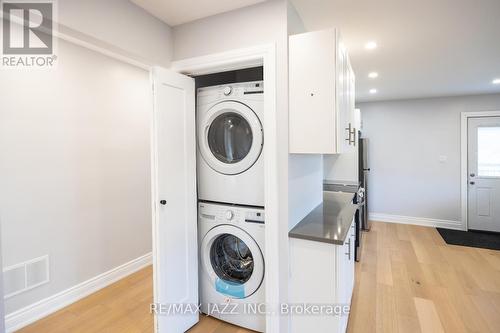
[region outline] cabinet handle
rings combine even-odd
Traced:
[[[352,131],[352,127],[351,123],[349,123],[349,127],[344,129],[346,130],[348,134],[348,138],[345,139],[346,142],[347,140],[350,146],[352,141],[351,139]]]
[[[346,243],[348,246],[348,251],[349,252],[345,253],[348,257],[348,260],[351,260],[351,239],[350,237],[347,243]]]
[[[353,138],[352,142],[355,147],[356,145],[356,128],[353,128],[352,134],[354,138]]]

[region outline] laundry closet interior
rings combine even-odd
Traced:
[[[244,314],[246,305],[256,306],[265,303],[265,289],[264,285],[265,265],[264,256],[265,248],[264,169],[264,133],[262,125],[264,119],[263,108],[265,86],[263,80],[263,67],[217,73],[195,77],[196,95],[197,161],[198,210],[199,272],[199,294],[203,313],[211,315],[229,322],[259,331],[265,331],[265,316],[259,315]],[[237,310],[241,315],[230,314]]]

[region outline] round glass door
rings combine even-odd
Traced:
[[[215,105],[198,119],[198,129],[199,149],[204,160],[211,168],[220,173],[230,175],[242,173],[251,167],[258,159],[261,153],[263,145],[263,131],[261,123],[257,116],[250,107],[242,103],[233,101],[224,101]]]
[[[203,238],[200,251],[204,277],[212,288],[219,293],[232,298],[245,298],[256,292],[264,279],[264,261],[262,253],[258,245],[252,237],[245,231],[237,227],[229,225],[220,225],[211,229]]]
[[[247,120],[239,114],[228,110],[229,112],[223,113],[216,117],[212,122],[208,131],[208,144],[213,155],[221,162],[230,164],[239,162],[247,156],[252,146],[253,136],[251,127]]]
[[[237,284],[244,284],[249,280],[253,272],[254,264],[253,256],[249,248],[242,240],[235,236],[230,234],[222,234],[215,239],[211,245],[210,254],[211,264],[217,276],[225,281]]]

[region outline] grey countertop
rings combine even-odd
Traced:
[[[323,191],[323,203],[319,205],[298,223],[289,233],[289,237],[334,244],[342,245],[347,237],[353,217],[357,209],[356,205],[352,204],[354,193],[337,192]]]
[[[350,186],[358,186],[362,183],[359,181],[341,180],[336,180],[324,179],[323,184],[339,185]]]

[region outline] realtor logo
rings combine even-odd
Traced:
[[[53,67],[54,63],[57,58],[54,53],[54,38],[53,34],[54,28],[54,1],[40,1],[4,0],[2,3],[2,44],[3,48],[2,67]]]

